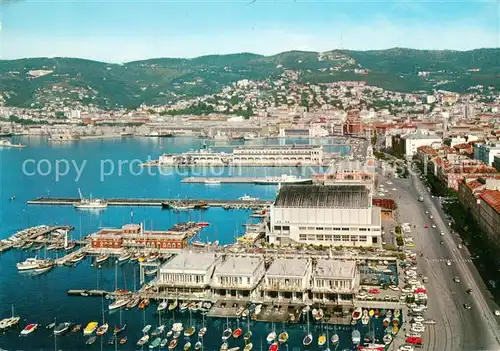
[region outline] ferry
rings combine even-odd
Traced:
[[[254,181],[254,184],[261,185],[268,185],[289,184],[308,184],[312,183],[312,179],[308,178],[305,178],[297,177],[293,175],[282,174],[281,176],[277,177],[266,177],[265,179],[257,180]]]
[[[97,329],[98,325],[98,323],[96,322],[89,322],[85,328],[83,332],[83,335],[86,336],[90,335]]]
[[[36,330],[38,326],[38,324],[29,324],[21,331],[20,335],[23,336],[24,336],[28,335]]]

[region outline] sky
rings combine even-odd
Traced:
[[[0,0],[0,59],[13,59],[31,57],[77,57],[117,63],[157,57],[194,57],[203,55],[248,52],[269,55],[290,50],[325,51],[335,49],[367,50],[400,47],[423,49],[446,49],[465,50],[484,47],[500,47],[500,0],[481,1],[465,0],[460,1],[348,0],[343,1],[329,0],[244,0],[200,0],[196,1],[182,0],[106,0]]]

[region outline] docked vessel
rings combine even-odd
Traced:
[[[97,339],[97,337],[95,336],[91,336],[86,342],[87,345],[92,345]]]
[[[128,299],[119,299],[113,302],[113,303],[109,305],[109,311],[121,308],[127,305],[129,301]]]
[[[355,330],[352,331],[351,335],[352,343],[355,345],[359,345],[361,341],[361,335],[359,331],[355,329]]]
[[[137,307],[140,302],[140,298],[139,297],[135,297],[127,303],[126,308],[128,309],[132,309],[136,307]]]
[[[85,253],[81,252],[82,253],[77,253],[79,254],[74,255],[70,261],[70,262],[75,263],[76,263],[84,259],[85,257]]]
[[[113,332],[116,336],[117,335],[121,333],[126,329],[127,325],[128,324],[122,324],[124,325],[120,325],[114,328]]]
[[[168,348],[171,350],[175,349],[178,343],[178,340],[176,339],[174,339],[170,341]]]
[[[148,342],[149,340],[149,335],[143,335],[145,336],[141,337],[137,343],[137,346],[142,346]]]
[[[161,340],[160,338],[156,338],[150,343],[149,348],[152,349],[159,347],[160,343],[161,345]]]
[[[34,270],[36,274],[41,274],[47,272],[53,268],[54,267],[54,263],[46,261],[47,262],[45,262],[41,264]]]
[[[55,336],[56,335],[60,335],[65,333],[66,332],[67,332],[71,325],[71,323],[67,322],[63,322],[65,323],[60,323],[55,327],[53,332]]]
[[[222,181],[215,179],[211,178],[213,179],[206,179],[204,182],[205,185],[220,185]]]
[[[25,336],[30,334],[36,330],[38,326],[38,324],[29,324],[21,331],[20,335]]]
[[[238,338],[242,335],[242,329],[240,328],[238,328],[234,330],[232,336],[233,334],[233,338],[237,339]]]
[[[98,323],[96,322],[89,322],[82,333],[86,336],[90,335],[97,329],[98,325]]]
[[[80,201],[77,203],[73,204],[74,208],[79,209],[102,209],[107,208],[107,202],[101,199],[93,199],[91,195],[89,199],[84,198],[82,194],[80,189],[78,189],[80,197]]]
[[[33,257],[35,258],[29,258],[22,262],[16,264],[17,269],[20,271],[34,270],[38,268],[39,268],[39,266],[46,263],[48,261],[37,259],[37,257]]]
[[[164,310],[168,307],[168,303],[167,301],[162,301],[159,305],[158,304],[157,311],[160,312]]]
[[[259,198],[256,197],[252,197],[246,194],[238,198],[238,200],[245,201],[259,201]]]
[[[262,185],[266,185],[289,184],[308,184],[312,183],[312,179],[308,178],[303,178],[292,175],[282,174],[281,176],[275,177],[267,177],[263,179],[257,180],[254,181],[254,184]]]
[[[106,323],[102,324],[104,325],[99,326],[99,327],[96,332],[96,335],[101,336],[107,333],[108,329],[109,329],[109,325]]]
[[[150,302],[150,300],[149,299],[145,299],[141,301],[139,305],[139,309],[145,309],[149,306]]]
[[[101,254],[97,257],[96,258],[95,263],[98,264],[102,263],[108,260],[110,256],[108,255],[110,254],[103,253]]]
[[[357,307],[353,312],[352,314],[352,318],[355,322],[356,321],[360,319],[362,315],[362,311],[361,307]]]
[[[186,337],[190,337],[194,334],[196,330],[195,327],[191,327],[187,328],[184,332],[184,336]]]
[[[118,262],[123,262],[129,260],[131,257],[131,253],[127,252],[123,252],[120,256],[119,255]]]
[[[231,337],[232,333],[232,329],[231,328],[227,328],[223,331],[222,340],[226,340]]]

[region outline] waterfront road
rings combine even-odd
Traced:
[[[416,246],[412,248],[417,254],[418,260],[418,266],[421,273],[429,278],[429,282],[425,284],[429,298],[426,317],[436,320],[437,324],[433,326],[428,326],[423,336],[426,350],[444,350],[448,351],[463,350],[500,350],[500,329],[493,311],[496,307],[491,300],[479,275],[471,260],[467,250],[458,248],[459,239],[451,233],[446,219],[442,210],[436,205],[436,201],[427,191],[425,186],[418,177],[414,176],[410,179],[389,179],[379,175],[379,183],[392,182],[391,188],[395,188],[392,193],[398,205],[398,220],[402,223],[406,222],[411,223],[413,236]],[[469,310],[464,308],[464,303],[468,303],[473,307]],[[454,277],[460,277],[460,283],[454,283]],[[424,202],[418,202],[419,195],[424,198]],[[471,294],[466,293],[468,288],[474,289]],[[446,263],[447,259],[451,261],[450,267]],[[433,223],[437,228],[432,228]]]

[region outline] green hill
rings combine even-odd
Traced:
[[[203,56],[191,59],[163,58],[131,62],[119,65],[73,58],[36,58],[0,61],[0,92],[8,105],[21,107],[40,106],[55,100],[69,102],[73,101],[108,108],[120,106],[133,108],[141,104],[164,104],[185,97],[191,97],[218,92],[222,87],[242,79],[260,80],[276,78],[288,69],[299,72],[299,83],[326,83],[345,80],[365,81],[385,89],[408,92],[412,91],[440,89],[462,92],[475,85],[500,87],[500,49],[480,49],[469,51],[435,51],[394,48],[389,50],[361,51],[336,50],[324,53],[297,51],[284,52],[273,56],[265,56],[248,53]],[[53,72],[35,78],[29,71],[48,70]],[[371,70],[366,74],[355,73],[355,69],[366,69]],[[426,77],[419,76],[417,72],[430,72]],[[480,69],[473,73],[470,68]]]

